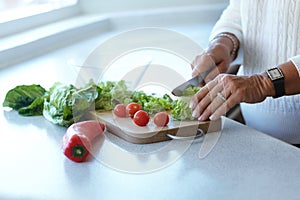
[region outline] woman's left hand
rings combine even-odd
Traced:
[[[193,111],[193,117],[198,118],[198,120],[203,121],[208,119],[215,120],[219,118],[237,104],[241,102],[252,103],[256,103],[261,102],[268,96],[273,96],[274,90],[271,80],[268,79],[266,75],[262,74],[258,74],[250,76],[239,76],[227,74],[219,74],[216,78],[209,82],[196,93],[192,98],[190,103],[190,107]]]

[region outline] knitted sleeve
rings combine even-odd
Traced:
[[[230,2],[228,6],[223,12],[220,18],[215,25],[210,36],[210,40],[211,40],[218,34],[222,32],[228,32],[233,33],[241,42],[242,36],[241,18],[240,11],[240,0],[230,0]]]
[[[299,78],[300,76],[300,55],[298,55],[293,57],[292,56],[291,60],[298,70]]]

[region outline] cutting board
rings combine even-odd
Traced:
[[[188,137],[190,138],[201,133],[199,132],[206,133],[213,132],[221,130],[221,119],[214,121],[210,121],[200,122],[196,120],[188,121],[176,121],[171,119],[167,126],[163,127],[157,127],[153,122],[153,118],[151,118],[147,126],[141,127],[136,125],[130,117],[122,118],[116,116],[111,112],[97,112],[96,117],[101,121],[105,123],[108,131],[117,136],[127,141],[132,143],[143,144],[159,142],[168,140],[173,139],[169,136],[176,136],[176,138],[184,138]]]

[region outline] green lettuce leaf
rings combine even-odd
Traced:
[[[40,97],[39,97],[34,100],[29,106],[20,108],[18,111],[19,114],[25,116],[38,116],[43,115],[44,101],[44,96]]]
[[[23,115],[30,115],[28,116],[37,115],[42,115],[40,108],[43,104],[41,103],[46,91],[42,86],[34,84],[31,85],[23,85],[17,86],[7,92],[5,99],[3,103],[3,107],[9,107],[15,110],[21,110],[19,113]]]
[[[180,99],[176,99],[174,102],[174,106],[171,112],[172,116],[172,119],[181,121],[184,120],[194,120],[194,117],[192,115],[192,111],[190,107],[189,109],[189,101],[191,97],[184,97]]]
[[[172,109],[173,105],[173,101],[169,95],[168,94],[164,94],[163,97],[159,97],[154,94],[148,95],[143,91],[134,91],[132,95],[132,101],[135,102],[139,103],[143,108],[144,110],[150,114],[154,114],[159,112],[168,110]]]
[[[127,104],[131,101],[132,91],[129,90],[124,80],[120,80],[122,81],[115,82],[113,81],[101,82],[97,85],[93,83],[93,85],[96,89],[98,93],[98,96],[95,101],[95,109],[99,111],[107,111],[112,110],[117,103],[122,103]]]
[[[192,110],[193,109],[189,108],[190,101],[193,95],[197,93],[198,90],[199,92],[200,87],[197,87],[191,86],[189,87],[183,91],[183,96],[180,98],[175,100],[173,106],[171,113],[174,120],[181,120],[179,121],[186,120],[194,120],[194,118],[192,115]]]
[[[117,102],[122,103],[126,105],[130,103],[131,101],[131,97],[133,93],[131,90],[130,91],[124,80],[122,80],[117,82],[116,81],[115,85],[111,91],[112,102],[114,103],[114,101]]]
[[[90,85],[87,85],[87,87],[79,89],[72,85],[64,85],[60,83],[56,83],[51,87],[45,100],[44,105],[43,114],[45,118],[55,124],[68,127],[76,121],[78,121],[84,116],[91,110],[95,108],[94,102],[98,95],[96,89]]]

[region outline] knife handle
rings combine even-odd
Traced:
[[[199,138],[205,135],[204,131],[202,129],[198,128],[197,131],[196,135],[192,136],[177,136],[167,133],[166,136],[172,139],[177,140],[188,140],[192,139]]]

